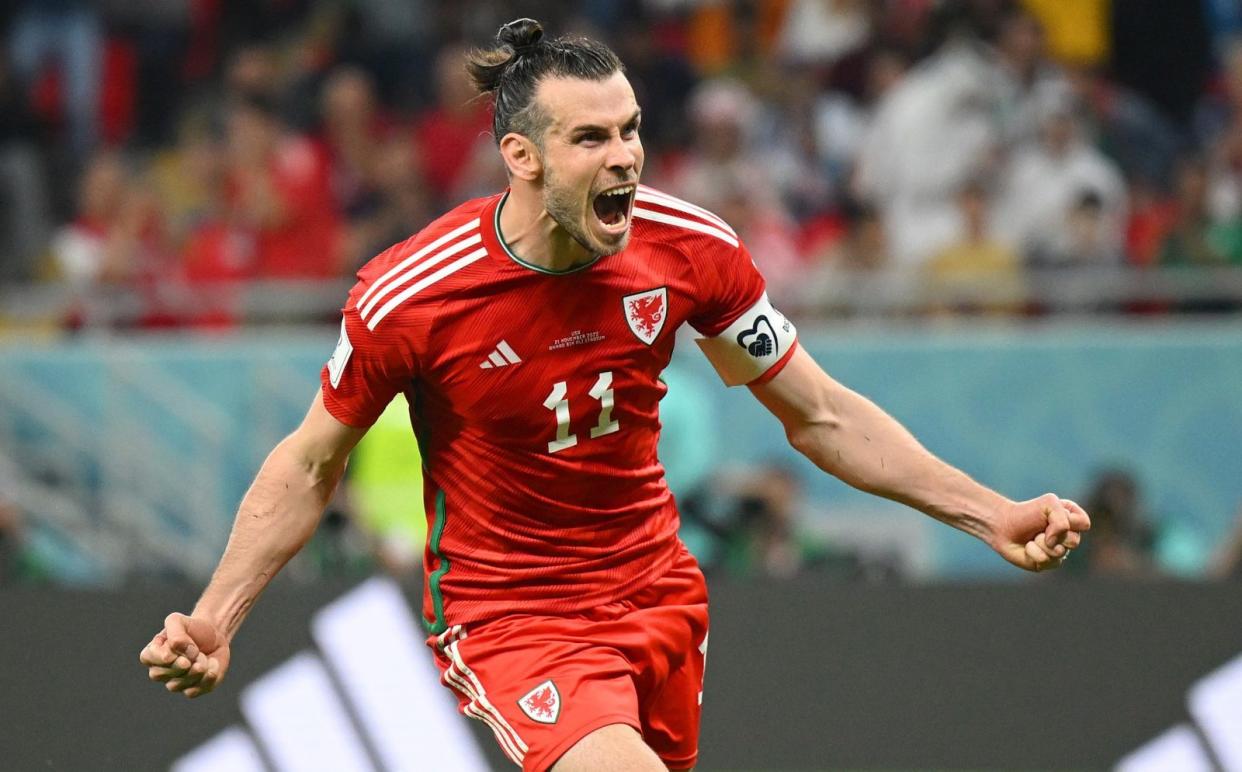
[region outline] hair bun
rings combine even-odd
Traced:
[[[536,46],[543,37],[543,28],[539,22],[530,18],[520,18],[504,24],[497,33],[497,40],[502,44],[510,46],[517,54],[521,54]]]

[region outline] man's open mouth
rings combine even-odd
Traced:
[[[600,222],[610,231],[616,231],[623,230],[628,223],[631,203],[636,189],[635,185],[631,184],[604,191],[597,195],[593,202],[593,209]]]

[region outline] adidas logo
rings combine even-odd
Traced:
[[[1187,695],[1187,704],[1190,721],[1175,725],[1120,760],[1114,768],[1114,772],[1166,772],[1170,770],[1242,770],[1242,654],[1191,685]]]
[[[239,701],[243,722],[229,727],[179,758],[171,765],[171,772],[263,772],[267,770],[357,770],[361,772],[402,772],[426,769],[485,772],[489,764],[451,693],[439,684],[439,673],[423,650],[423,633],[396,582],[373,577],[314,614],[310,627],[315,647],[303,650],[240,690]],[[377,640],[397,654],[383,657],[374,656]]]
[[[491,353],[488,358],[479,365],[481,369],[490,369],[494,367],[502,367],[517,364],[523,360],[516,354],[506,341],[502,339]]]

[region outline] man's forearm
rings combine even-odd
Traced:
[[[292,438],[287,438],[272,451],[240,505],[224,554],[208,586],[195,608],[194,615],[209,618],[230,640],[262,591],[277,572],[302,548],[312,535],[343,471],[343,462],[320,463],[306,458],[296,451]]]
[[[898,422],[869,400],[845,387],[839,385],[825,393],[821,419],[786,426],[791,444],[818,466],[856,488],[903,503],[986,541],[991,540],[994,515],[1008,500],[931,454]]]

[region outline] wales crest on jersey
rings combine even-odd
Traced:
[[[559,691],[553,681],[549,679],[539,684],[518,700],[518,704],[526,715],[536,722],[547,724],[553,724],[558,720],[561,703]]]
[[[631,330],[639,340],[649,346],[653,343],[662,329],[667,315],[667,290],[665,286],[650,290],[625,296],[622,300],[623,307],[627,322]]]

